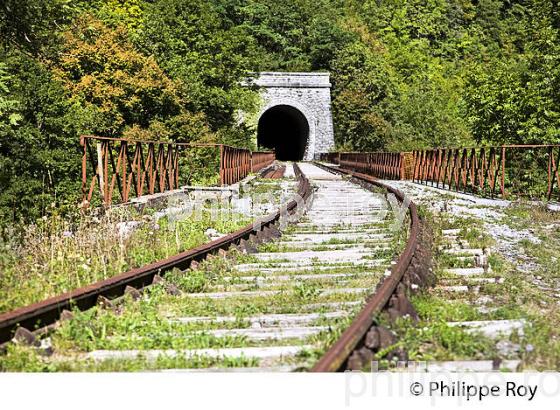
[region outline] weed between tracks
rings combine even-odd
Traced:
[[[411,301],[421,319],[417,324],[407,317],[399,319],[391,324],[383,314],[379,319],[380,324],[390,327],[396,333],[398,342],[394,345],[378,353],[375,359],[383,361],[383,357],[389,352],[399,349],[405,349],[408,360],[417,361],[476,360],[495,356],[496,348],[491,340],[478,334],[472,334],[459,327],[448,326],[448,322],[455,321],[480,320],[481,315],[472,305],[462,300],[450,300],[448,294],[441,296],[435,288],[421,294],[412,296]],[[469,219],[437,219],[421,206],[420,212],[431,224],[436,234],[434,246],[436,247],[444,245],[440,234],[442,229],[460,229],[459,237],[468,242],[470,247],[489,246],[492,240],[476,228]],[[442,252],[435,252],[435,273],[439,280],[445,278],[462,279],[444,272],[446,268],[455,267],[471,267],[471,262],[458,262],[453,258]],[[502,318],[497,312],[494,318]]]
[[[43,358],[28,348],[13,345],[6,356],[0,356],[0,369],[12,371],[121,371],[152,370],[166,368],[228,367],[259,366],[259,360],[240,359],[217,360],[200,357],[196,359],[179,358],[161,358],[154,362],[149,362],[141,357],[133,360],[106,360],[97,364],[90,360],[75,360],[71,358],[93,350],[106,349],[124,350],[129,349],[194,349],[269,346],[279,343],[273,340],[254,341],[241,337],[215,337],[207,333],[213,329],[249,328],[251,323],[246,319],[254,315],[272,313],[294,313],[304,311],[303,306],[312,303],[340,302],[362,300],[367,293],[320,296],[317,286],[303,282],[289,284],[279,294],[272,297],[237,297],[222,299],[192,298],[188,296],[176,297],[167,295],[161,286],[146,288],[142,300],[134,301],[127,297],[119,307],[117,312],[96,307],[85,312],[75,311],[73,320],[66,322],[51,335],[53,349],[62,357]],[[282,340],[286,345],[308,343],[318,347],[300,354],[295,358],[287,359],[282,363],[291,365],[293,361],[313,361],[322,349],[326,349],[339,329],[344,329],[347,318],[331,319],[320,318],[309,324],[315,326],[328,326],[329,330],[303,340],[289,339]],[[202,264],[199,270],[181,273],[176,271],[166,279],[186,292],[192,291],[191,283],[183,280],[195,272],[203,276],[210,275],[205,289],[210,292],[212,286],[231,273],[231,265],[237,262],[216,258]],[[232,316],[236,318],[233,322],[194,323],[180,323],[179,319],[185,316]],[[313,307],[312,312],[322,311]],[[333,310],[325,307],[324,311]]]
[[[290,190],[297,187],[297,182],[290,178],[268,179],[255,178],[244,185],[243,189],[253,195],[269,194],[276,198],[282,196],[282,193],[286,193],[287,190],[283,187],[288,183],[292,183],[294,185],[290,187]]]
[[[21,346],[11,345],[6,355],[0,357],[0,371],[52,372],[130,372],[151,371],[169,369],[202,369],[210,367],[225,368],[254,367],[260,364],[258,360],[251,358],[210,358],[205,356],[187,357],[183,355],[172,357],[163,355],[154,360],[148,360],[144,356],[133,359],[110,359],[97,362],[91,359],[83,360],[75,360],[70,357],[65,359],[47,361],[30,348]]]
[[[560,215],[546,210],[543,206],[518,203],[508,206],[496,223],[506,226],[514,232],[529,232],[528,238],[520,241],[521,247],[516,249],[519,264],[512,261],[511,254],[507,260],[501,253],[509,251],[476,218],[451,216],[444,213],[430,216],[436,233],[444,229],[460,229],[458,240],[464,242],[464,247],[494,249],[488,260],[493,272],[477,277],[486,278],[502,277],[503,283],[480,283],[475,286],[466,278],[447,273],[444,269],[474,267],[473,257],[457,258],[460,254],[451,256],[441,252],[436,253],[436,273],[440,285],[470,285],[469,292],[452,292],[434,289],[413,297],[412,302],[421,318],[421,322],[414,326],[407,320],[401,320],[392,326],[399,336],[400,342],[391,348],[403,347],[407,349],[410,360],[426,361],[435,360],[520,359],[524,370],[560,370],[560,300],[560,271],[557,257],[560,253]],[[490,320],[510,320],[523,319],[527,324],[521,334],[515,330],[508,336],[491,339],[480,334],[449,326],[447,322]],[[435,245],[444,246],[442,238],[438,237]],[[516,248],[512,244],[509,253]]]
[[[317,258],[311,266],[298,269],[263,273],[262,269],[278,267],[288,259],[277,258],[264,263],[253,256],[236,253],[231,254],[232,258],[212,258],[200,264],[196,270],[174,271],[165,277],[185,293],[180,297],[168,295],[161,286],[152,286],[144,291],[141,300],[135,302],[127,296],[115,311],[97,307],[86,312],[75,312],[72,320],[63,323],[50,337],[56,355],[49,357],[42,357],[31,349],[12,345],[7,355],[0,358],[0,370],[71,371],[127,371],[178,368],[245,366],[253,367],[263,365],[262,361],[243,359],[211,359],[207,357],[186,358],[179,352],[189,349],[256,347],[279,345],[311,345],[293,357],[286,357],[275,361],[274,365],[296,365],[303,369],[307,368],[326,351],[348,325],[368,294],[372,292],[391,259],[402,245],[400,235],[394,235],[387,243],[388,250],[369,249],[378,253],[371,255],[372,259],[383,258],[388,262],[380,266],[340,263],[327,264]],[[305,325],[325,328],[318,333],[304,338],[292,339],[251,339],[244,336],[217,336],[212,334],[212,330],[247,329],[252,327],[251,317],[267,314],[312,313],[326,313],[335,310],[345,310],[350,314],[336,319],[321,316]],[[120,360],[107,360],[97,363],[85,358],[88,351],[101,350],[127,350],[170,349],[178,353],[179,357],[161,357],[153,362],[143,358]],[[240,294],[219,298],[211,298],[209,293],[231,291],[254,293]],[[298,275],[314,275],[344,273],[345,277],[324,277],[297,279]],[[323,289],[335,289],[354,288],[358,292],[346,293],[342,292],[324,293]],[[267,284],[266,280],[278,275],[295,278]],[[280,251],[280,247],[264,246],[267,251]],[[372,225],[376,228],[389,225],[390,221]],[[345,245],[344,241],[334,241],[329,245]],[[209,318],[204,321],[192,321],[193,317]],[[244,264],[249,268],[242,271],[235,269]],[[260,263],[253,271],[250,264]],[[224,322],[216,317],[228,317]]]
[[[10,238],[0,243],[0,312],[6,311],[84,286],[110,277],[123,272],[176,254],[209,241],[205,233],[209,229],[227,233],[240,228],[250,222],[244,216],[223,220],[216,219],[206,212],[202,213],[201,218],[189,218],[171,228],[165,216],[156,222],[152,217],[146,215],[142,216],[130,211],[118,210],[100,218],[81,216],[71,222],[56,216],[26,228],[20,238]],[[131,221],[142,224],[128,235],[123,233],[123,224]]]
[[[519,290],[517,298],[532,325],[526,332],[523,355],[525,367],[540,370],[560,370],[560,213],[550,211],[541,204],[520,202],[506,209],[506,216],[502,219],[510,228],[526,233],[527,238],[520,240],[519,265],[510,267],[518,279]]]
[[[78,213],[65,219],[57,215],[46,217],[32,225],[5,228],[0,237],[0,313],[54,296],[113,276],[130,269],[163,259],[207,242],[212,239],[205,233],[211,231],[226,235],[252,222],[248,217],[234,212],[219,212],[203,211],[195,217],[188,217],[173,225],[169,224],[168,217],[156,218],[154,209],[148,209],[142,214],[130,208],[114,208],[103,215],[85,214]],[[288,195],[281,187],[282,180],[271,181],[255,178],[243,187],[245,195],[255,195],[264,193]]]

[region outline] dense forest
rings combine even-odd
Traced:
[[[75,205],[80,191],[80,133],[159,140],[220,142],[250,147],[255,130],[238,125],[236,112],[257,109],[257,92],[239,86],[239,81],[250,72],[266,70],[291,71],[330,71],[333,84],[333,110],[337,147],[346,150],[407,150],[420,147],[484,144],[560,142],[560,13],[556,0],[102,0],[0,0],[0,220],[28,220]]]

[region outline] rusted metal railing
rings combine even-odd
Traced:
[[[81,136],[81,143],[83,147],[82,168],[82,185],[83,201],[91,202],[97,184],[103,203],[107,205],[113,203],[113,194],[117,187],[121,202],[127,202],[131,196],[140,196],[177,188],[179,181],[179,152],[182,144],[147,141],[133,141],[122,139],[88,136]],[[92,171],[94,175],[88,176],[88,171]]]
[[[246,149],[236,148],[224,145],[220,146],[220,183],[222,186],[236,183],[246,177],[251,171],[251,151]]]
[[[174,269],[185,270],[192,266],[192,262],[199,262],[211,255],[215,255],[221,250],[226,250],[233,246],[237,249],[245,242],[256,240],[266,242],[271,239],[270,232],[278,225],[280,218],[284,216],[284,212],[292,213],[297,212],[298,208],[304,204],[294,199],[260,220],[258,224],[251,223],[244,227],[220,238],[164,259],[120,274],[106,279],[33,304],[0,314],[0,349],[4,348],[3,344],[9,342],[14,337],[14,333],[20,326],[32,332],[36,329],[35,334],[45,334],[48,329],[53,329],[65,310],[78,309],[84,311],[93,307],[98,304],[100,300],[114,299],[123,296],[129,288],[141,289],[156,283],[161,283],[162,278]],[[296,165],[295,170],[298,183],[298,193],[306,202],[312,192],[310,182]]]
[[[404,152],[400,153],[380,152],[367,152],[363,153],[351,152],[342,152],[338,153],[331,153],[321,154],[320,160],[340,165],[341,169],[357,172],[369,175],[380,179],[397,180],[412,179],[412,153]]]
[[[319,157],[320,161],[327,162],[333,164],[337,164],[337,166],[340,162],[340,157],[341,153],[337,152],[333,152],[329,153],[321,153]]]
[[[275,161],[274,153],[253,153],[249,150],[220,144],[197,144],[154,141],[141,141],[93,136],[81,136],[81,143],[83,147],[82,168],[82,196],[85,207],[90,204],[98,192],[102,205],[110,205],[115,202],[126,203],[132,198],[144,195],[166,192],[197,181],[212,184],[229,185],[237,182],[246,177],[252,170],[252,155],[257,154],[257,167],[263,167]]]
[[[545,197],[550,201],[559,189],[559,175],[560,145],[504,145],[493,147],[458,148],[414,151],[414,170],[413,181],[432,186],[462,192],[469,192],[485,196],[506,198],[511,195],[527,197]]]
[[[274,162],[275,158],[275,153],[271,151],[269,152],[252,152],[251,161],[251,172],[257,172],[266,167]]]

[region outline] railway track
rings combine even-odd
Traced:
[[[414,276],[407,274],[417,250],[418,222],[413,205],[410,237],[401,253],[403,236],[392,228],[395,216],[384,195],[386,187],[364,176],[353,175],[353,179],[314,164],[304,163],[286,167],[284,184],[292,187],[297,180],[297,193],[308,201],[306,215],[279,232],[280,213],[276,212],[263,220],[263,229],[247,228],[204,246],[78,291],[0,316],[0,334],[5,336],[20,324],[40,321],[48,327],[32,335],[20,327],[16,339],[47,346],[48,356],[45,360],[55,363],[86,363],[85,369],[173,368],[229,368],[276,371],[298,370],[331,371],[360,367],[367,360],[359,360],[367,334],[377,330],[373,318],[388,306],[400,315],[408,313],[402,303],[404,288],[398,284],[422,281],[420,268]],[[70,314],[63,311],[75,305],[86,312]],[[294,213],[298,202],[292,201],[285,208]],[[273,182],[261,181],[262,186]],[[110,367],[125,362],[124,366]]]
[[[495,224],[502,223],[500,217],[494,217],[495,222],[473,220],[469,218],[469,212],[494,212],[499,215],[505,204],[498,207],[480,206],[486,200],[455,194],[444,198],[436,188],[419,186],[403,182],[390,183],[405,191],[413,198],[432,212],[436,234],[434,258],[438,279],[434,287],[424,294],[422,302],[425,306],[430,305],[438,310],[437,314],[424,309],[421,325],[430,330],[440,325],[440,333],[446,332],[448,340],[451,334],[460,335],[462,342],[456,343],[444,352],[438,349],[438,342],[424,349],[426,355],[440,358],[426,364],[425,370],[455,372],[526,371],[534,366],[534,359],[529,356],[535,348],[533,344],[536,340],[533,335],[538,326],[536,317],[523,308],[524,304],[531,306],[531,288],[523,284],[525,280],[538,288],[538,303],[546,304],[546,296],[540,292],[548,290],[524,271],[522,278],[516,274],[515,265],[511,266],[503,253],[516,248],[510,244],[504,245],[496,235]],[[447,309],[439,309],[443,301]],[[504,229],[502,224],[498,229]]]

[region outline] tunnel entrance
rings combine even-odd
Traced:
[[[261,117],[258,123],[257,142],[259,146],[275,150],[277,159],[284,161],[298,161],[303,160],[309,135],[309,125],[305,116],[296,108],[286,105],[278,105],[267,110]]]

